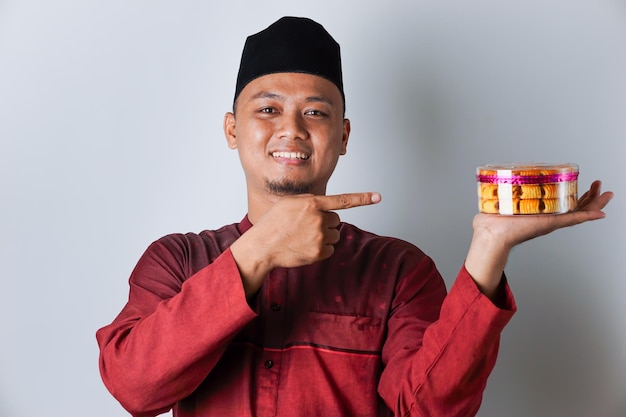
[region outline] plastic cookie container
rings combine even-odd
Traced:
[[[564,213],[576,209],[578,197],[578,165],[571,163],[562,163],[530,162],[524,163],[487,164],[476,169],[479,211],[485,213],[508,215],[546,214]]]

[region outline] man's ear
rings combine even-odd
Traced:
[[[345,155],[347,151],[347,146],[351,128],[349,119],[344,119],[343,122],[343,126],[342,145],[340,155]]]
[[[228,147],[231,149],[237,149],[236,131],[235,126],[236,125],[235,116],[232,112],[227,112],[224,117],[224,123],[223,128]]]

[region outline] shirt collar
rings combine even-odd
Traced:
[[[238,229],[241,234],[245,233],[248,230],[252,227],[252,224],[249,219],[247,213],[237,226]]]

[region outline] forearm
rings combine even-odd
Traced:
[[[516,308],[512,294],[505,284],[500,285],[493,293],[499,293],[502,303],[501,308],[495,305],[479,291],[462,271],[442,306],[440,321],[425,333],[422,361],[414,361],[412,371],[415,380],[423,379],[421,386],[416,387],[415,400],[417,404],[429,404],[425,408],[429,410],[427,415],[467,416],[474,415],[480,406],[488,378],[492,371],[497,359],[501,332],[512,316]],[[422,375],[424,367],[428,370]],[[422,414],[414,413],[417,417]]]
[[[179,293],[168,299],[162,300],[148,313],[154,295],[137,286],[131,286],[131,296],[128,304],[120,315],[111,325],[99,330],[97,336],[101,351],[100,364],[102,378],[107,387],[126,409],[135,415],[154,415],[154,413],[167,411],[174,403],[187,396],[207,377],[236,333],[255,316],[247,305],[232,257],[207,267],[185,281]]]
[[[385,370],[384,381],[388,386],[397,385],[400,390],[397,399],[390,402],[399,404],[395,414],[406,416],[443,415],[452,417],[473,415],[479,407],[487,379],[496,361],[501,331],[508,322],[516,309],[513,297],[504,281],[500,289],[504,303],[500,309],[480,292],[467,272],[462,270],[441,308],[440,318],[426,329],[421,346],[410,352],[400,352],[407,357],[394,364],[393,369]],[[398,381],[405,381],[398,385]]]
[[[490,300],[495,301],[506,264],[511,249],[505,244],[485,233],[474,233],[465,262],[465,268],[476,284],[481,293],[487,296]]]
[[[230,246],[230,250],[239,272],[246,297],[249,299],[254,296],[263,283],[269,273],[274,268],[270,254],[267,250],[267,242],[263,241],[262,236],[258,236],[257,230],[254,226]]]

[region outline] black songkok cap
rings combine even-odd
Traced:
[[[344,98],[340,52],[340,46],[325,29],[322,25],[308,18],[288,17],[283,17],[264,30],[248,37],[244,46],[236,85],[235,100],[246,85],[253,80],[267,74],[287,72],[306,73],[321,76],[334,83]]]

